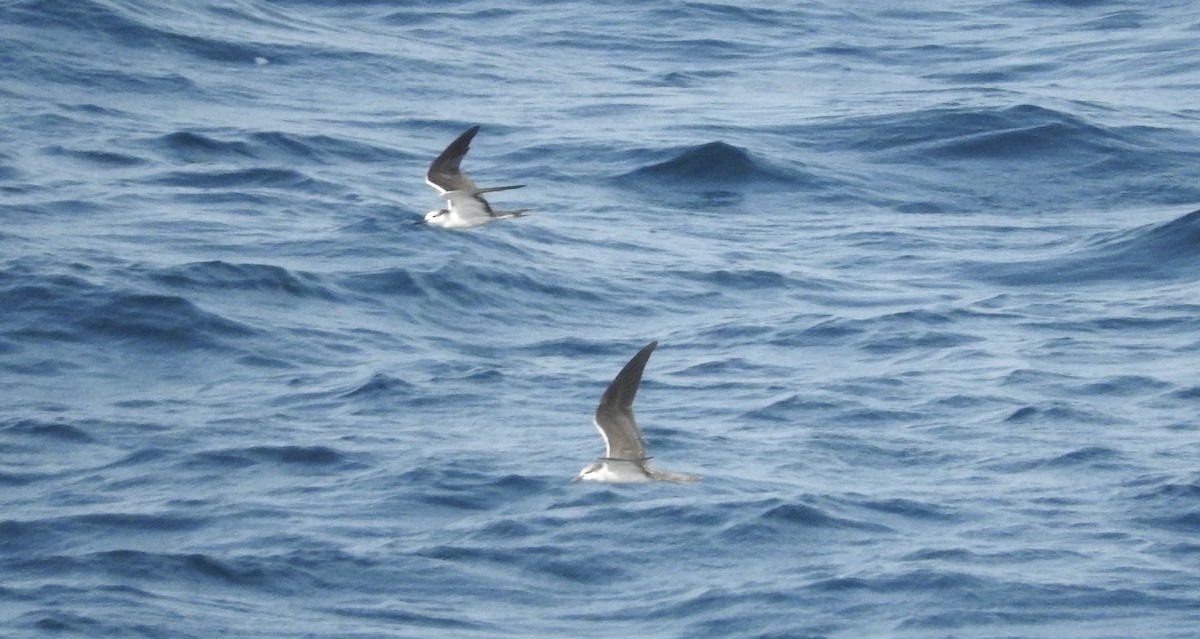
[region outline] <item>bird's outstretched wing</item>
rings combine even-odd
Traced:
[[[626,364],[609,385],[601,399],[594,417],[594,423],[606,442],[606,457],[617,459],[640,460],[645,458],[645,446],[635,419],[632,407],[646,364],[657,344],[656,340],[644,347]]]
[[[469,150],[470,143],[481,127],[476,125],[463,132],[440,153],[431,164],[426,177],[426,182],[442,193],[450,191],[474,191],[476,187],[472,180],[462,173],[460,167],[463,158]]]

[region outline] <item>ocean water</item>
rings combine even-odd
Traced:
[[[1193,2],[981,0],[900,3],[518,2],[2,0],[0,12],[0,637],[1120,637],[1196,637],[1200,623],[1200,17]],[[635,407],[656,466],[704,475],[699,484],[593,485],[568,480],[603,451],[590,417],[606,384],[635,351],[659,339]],[[472,124],[483,125],[463,166],[481,185],[528,184],[491,198],[498,208],[533,207],[534,215],[458,233],[410,223],[441,202],[422,179],[431,158]]]

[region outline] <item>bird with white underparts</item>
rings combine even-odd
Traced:
[[[596,410],[593,422],[605,443],[605,455],[581,470],[573,481],[591,481],[621,483],[654,482],[691,482],[699,480],[700,476],[656,470],[650,466],[644,443],[632,410],[632,406],[646,365],[658,341],[652,341],[638,352],[621,370],[606,389]]]
[[[526,185],[515,185],[481,188],[460,170],[460,165],[480,127],[476,125],[463,132],[436,157],[430,166],[426,176],[426,182],[438,190],[442,198],[447,200],[446,207],[428,212],[417,224],[427,224],[449,229],[465,229],[479,226],[500,220],[526,216],[530,208],[508,211],[494,210],[482,194],[521,188]]]

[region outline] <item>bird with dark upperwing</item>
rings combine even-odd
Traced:
[[[446,208],[430,211],[417,224],[423,223],[450,229],[462,229],[474,227],[505,219],[525,216],[530,209],[507,211],[494,210],[482,196],[486,193],[522,188],[526,185],[513,185],[496,187],[480,188],[460,170],[460,164],[469,149],[470,143],[481,127],[477,125],[465,131],[444,149],[433,161],[427,173],[426,182],[438,190],[441,196],[447,200]]]
[[[593,423],[599,431],[606,445],[605,455],[581,470],[573,481],[592,481],[626,483],[643,482],[690,482],[699,480],[700,476],[662,471],[650,467],[644,444],[632,410],[632,406],[647,362],[657,345],[657,341],[652,341],[638,352],[623,368],[612,381],[604,393],[596,410]]]

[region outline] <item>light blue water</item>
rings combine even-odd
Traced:
[[[0,4],[0,637],[1195,637],[1200,613],[1200,160],[1200,17],[1192,3],[1022,2],[907,3],[902,10],[840,3],[551,3],[231,2],[157,3],[116,0],[16,0]],[[636,408],[658,466],[705,476],[698,485],[574,485],[567,480],[603,451],[590,417],[606,384],[637,349],[658,338]],[[483,126],[463,167],[481,184],[529,184],[491,199],[500,208],[534,207],[534,216],[458,233],[409,224],[441,201],[422,179],[429,160],[470,124]]]

